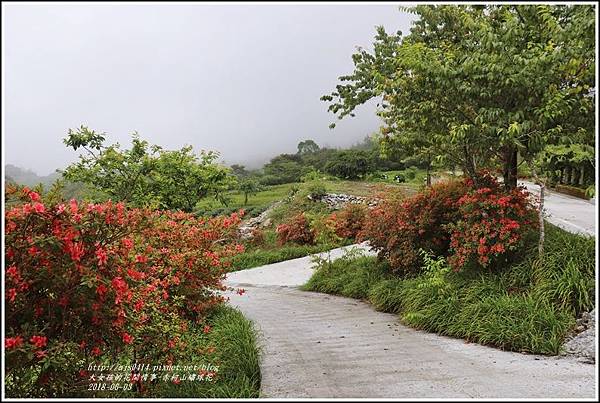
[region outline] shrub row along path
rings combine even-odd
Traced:
[[[227,277],[227,285],[246,288],[242,296],[230,293],[231,302],[256,324],[261,336],[261,397],[302,397],[325,398],[329,397],[464,398],[593,398],[595,394],[595,366],[580,362],[571,357],[549,357],[508,352],[412,329],[400,324],[397,315],[377,312],[367,303],[347,298],[298,290],[313,274],[311,258],[306,257],[231,273]],[[574,224],[582,229],[591,224],[591,230],[578,232],[594,232],[593,222],[583,219]],[[559,206],[563,199],[551,194],[547,204],[551,209],[555,200]],[[339,248],[329,252],[332,259],[341,256],[346,248]],[[587,203],[594,208],[589,202],[572,199],[569,204]],[[571,218],[563,215],[562,219],[569,224]],[[365,244],[359,247],[368,252]],[[560,209],[553,214],[560,215]]]

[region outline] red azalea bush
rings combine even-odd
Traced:
[[[336,235],[342,238],[352,239],[356,239],[364,226],[365,218],[367,214],[367,208],[364,204],[348,203],[339,211],[332,213],[328,218],[328,223],[333,229]]]
[[[280,246],[289,242],[293,242],[301,245],[314,244],[315,237],[315,233],[310,227],[310,225],[303,212],[294,216],[288,221],[276,227],[277,241]]]
[[[420,273],[422,262],[418,249],[431,251],[438,256],[446,256],[453,269],[457,271],[474,264],[485,268],[497,262],[506,261],[535,235],[536,223],[536,210],[524,189],[518,188],[508,193],[490,174],[481,173],[476,184],[470,179],[459,181],[441,182],[410,198],[403,200],[398,197],[390,196],[368,213],[362,237],[379,251],[379,256],[388,260],[393,270],[400,275],[413,275]]]
[[[482,267],[493,267],[506,262],[514,256],[515,252],[519,250],[536,236],[538,228],[537,211],[524,187],[518,187],[508,192],[492,177],[487,176],[484,184],[479,187],[474,187],[472,181],[467,181],[470,188],[467,194],[460,198],[457,203],[461,219],[446,226],[451,235],[449,263],[454,270],[458,271],[469,265],[476,264]]]
[[[364,229],[360,239],[367,240],[374,249],[379,251],[379,257],[389,261],[394,272],[403,275],[412,275],[419,273],[422,262],[419,253],[419,249],[431,250],[436,254],[444,254],[448,249],[450,241],[450,234],[443,230],[444,226],[459,219],[456,204],[460,197],[466,193],[467,187],[462,181],[449,181],[439,183],[412,197],[405,199],[400,195],[391,194],[369,212],[365,221]]]
[[[80,369],[91,360],[115,358],[124,352],[143,362],[163,362],[178,358],[178,346],[176,342],[193,321],[201,322],[206,312],[224,299],[216,292],[226,290],[222,283],[227,258],[242,249],[233,242],[240,219],[238,214],[206,220],[187,213],[126,208],[122,203],[109,202],[98,204],[71,202],[52,205],[45,205],[37,194],[25,188],[8,190],[25,201],[5,211],[5,274],[6,372],[15,391],[19,385],[30,394],[51,397],[72,388]]]

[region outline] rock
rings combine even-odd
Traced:
[[[238,230],[240,235],[242,239],[247,239],[252,238],[252,234],[253,230],[262,227],[267,227],[271,225],[272,221],[268,217],[274,208],[280,205],[283,201],[279,201],[274,203],[270,206],[266,210],[256,217],[248,219],[241,224]]]
[[[326,204],[329,208],[333,210],[337,210],[343,208],[346,204],[350,203],[355,204],[365,204],[369,206],[369,207],[373,207],[377,205],[378,201],[373,199],[369,199],[365,197],[358,196],[345,194],[327,193],[320,198],[320,201]]]
[[[577,318],[577,326],[573,335],[567,338],[566,342],[562,345],[562,355],[571,355],[582,359],[587,362],[594,363],[595,359],[595,309],[590,312],[584,312],[578,320]]]

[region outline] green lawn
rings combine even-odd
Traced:
[[[232,191],[227,194],[229,201],[226,207],[219,201],[211,198],[207,198],[200,201],[197,206],[196,211],[201,214],[215,215],[215,213],[220,214],[225,214],[242,209],[252,212],[252,210],[258,211],[267,207],[274,202],[278,201],[285,198],[293,187],[299,185],[294,183],[277,185],[266,187],[263,191],[259,192],[255,195],[250,195],[248,199],[248,203],[244,206],[244,194],[238,191]]]

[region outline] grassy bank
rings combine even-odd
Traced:
[[[194,365],[211,365],[217,368],[216,375],[212,381],[207,380],[199,381],[183,380],[178,384],[168,381],[160,381],[157,385],[147,388],[145,392],[97,392],[96,397],[116,397],[121,398],[128,397],[161,398],[255,398],[259,396],[260,384],[259,351],[257,345],[256,333],[251,322],[243,316],[241,312],[223,303],[215,309],[202,324],[194,327],[182,341],[186,344],[181,356],[187,358],[174,361],[173,365],[187,366]],[[118,360],[125,365],[130,363],[129,358]],[[206,334],[204,330],[206,325],[210,326],[210,331]],[[181,374],[188,374],[192,371],[182,371]]]
[[[429,258],[426,272],[415,278],[402,279],[391,275],[385,262],[380,262],[374,257],[343,258],[330,263],[321,263],[313,276],[302,289],[340,295],[369,301],[380,311],[398,313],[402,322],[408,326],[510,350],[553,355],[557,353],[568,331],[572,328],[579,313],[592,308],[594,292],[595,243],[593,239],[571,234],[548,223],[544,259],[538,261],[536,250],[529,250],[524,260],[507,268],[501,273],[452,272],[441,259]]]

